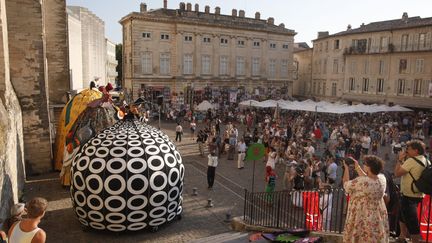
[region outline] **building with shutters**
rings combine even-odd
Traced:
[[[366,103],[395,104],[412,107],[432,108],[432,18],[408,17],[408,13],[404,13],[401,19],[397,19],[363,24],[358,28],[353,28],[349,25],[347,30],[331,35],[327,32],[319,32],[317,39],[313,40],[312,69],[312,78],[306,85],[306,93],[308,97],[314,97],[324,100],[336,100]]]
[[[142,96],[152,99],[162,95],[165,101],[183,101],[187,104],[197,103],[204,99],[208,99],[214,102],[226,104],[253,96],[270,96],[274,98],[292,95],[293,44],[295,31],[285,28],[284,24],[276,25],[273,18],[262,20],[258,11],[253,18],[245,17],[245,11],[233,9],[231,15],[223,15],[217,6],[214,12],[210,12],[210,6],[205,6],[204,11],[200,11],[199,5],[195,4],[194,11],[191,4],[180,3],[179,9],[167,9],[166,0],[163,8],[152,10],[147,10],[147,5],[141,4],[140,12],[133,12],[119,20],[123,27],[123,87],[132,93],[132,97],[136,98]]]

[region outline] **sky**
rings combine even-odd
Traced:
[[[295,30],[297,34],[295,37],[295,42],[307,42],[310,46],[312,40],[316,39],[318,31],[328,31],[332,34],[346,30],[348,24],[352,24],[352,28],[357,28],[363,23],[367,23],[393,19],[398,19],[402,17],[403,12],[407,12],[409,17],[419,16],[423,18],[432,17],[432,0],[364,0],[360,1],[346,0],[299,0],[295,1],[287,0],[196,0],[192,1],[178,0],[168,0],[168,8],[173,9],[179,9],[179,2],[191,2],[193,10],[195,4],[198,3],[200,7],[200,11],[204,12],[204,6],[209,5],[211,14],[218,5],[221,9],[221,14],[231,15],[231,9],[245,10],[246,17],[254,18],[256,12],[260,12],[262,20],[273,16],[276,26],[283,22],[286,28]],[[163,0],[66,0],[67,5],[86,7],[105,22],[105,34],[108,39],[116,43],[121,43],[122,39],[121,25],[117,22],[122,18],[131,12],[139,12],[141,2],[147,3],[148,9],[155,9],[163,7]]]

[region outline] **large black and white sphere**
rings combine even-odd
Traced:
[[[73,206],[79,221],[84,225],[99,230],[105,230],[118,232],[127,230],[135,231],[150,227],[157,227],[172,220],[182,213],[182,197],[184,173],[184,167],[181,156],[174,144],[170,141],[168,136],[159,130],[138,121],[121,121],[99,133],[85,144],[74,158],[71,171],[71,185],[70,190]]]

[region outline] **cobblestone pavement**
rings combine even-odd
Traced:
[[[112,234],[108,232],[83,231],[72,209],[68,188],[62,187],[58,181],[58,172],[28,179],[23,198],[28,199],[35,196],[41,196],[49,199],[49,206],[46,216],[42,221],[40,226],[47,231],[47,242],[156,242],[187,242],[231,231],[229,223],[224,222],[228,212],[233,216],[243,215],[243,206],[244,188],[250,190],[252,185],[253,162],[246,162],[245,169],[239,170],[236,165],[236,160],[227,160],[226,154],[221,157],[216,172],[217,176],[213,190],[208,190],[206,179],[207,159],[199,156],[197,143],[191,139],[188,125],[184,124],[184,135],[181,143],[176,143],[178,149],[182,155],[185,166],[185,178],[183,210],[182,218],[160,228],[157,232],[143,231],[131,233]],[[255,161],[255,191],[264,191],[264,171],[265,163],[261,161]],[[162,130],[174,140],[175,136],[175,123],[163,121]],[[276,169],[278,176],[275,190],[282,190],[284,165],[278,164]],[[210,208],[206,207],[210,197],[215,207]],[[385,166],[392,172],[394,163],[390,162]],[[198,191],[198,196],[192,196],[192,190],[195,186]],[[379,154],[383,155],[390,150],[389,148],[384,148]],[[157,126],[157,122],[153,122],[153,126]]]

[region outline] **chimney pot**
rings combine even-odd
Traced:
[[[147,5],[145,3],[141,3],[140,6],[140,12],[142,13],[147,12]]]
[[[179,6],[180,10],[184,11],[185,9],[185,3],[184,2],[180,2]]]
[[[271,25],[274,25],[274,18],[273,17],[269,17],[267,23]]]
[[[233,17],[237,17],[237,10],[236,9],[232,9],[232,15]]]
[[[351,24],[348,24],[347,29],[347,30],[351,30],[352,28]]]
[[[255,19],[259,20],[260,18],[260,12],[256,12],[255,15]]]
[[[210,13],[210,6],[206,5],[205,8],[205,13],[208,14]]]
[[[282,23],[278,26],[284,28],[285,28],[285,24],[283,23]]]
[[[187,3],[186,8],[187,6],[187,11],[192,11],[192,4],[191,3]]]
[[[408,13],[406,12],[404,12],[402,16],[402,20],[406,22],[408,21]]]
[[[240,17],[244,18],[245,16],[245,11],[244,10],[240,10],[239,13],[239,17]]]
[[[215,13],[216,15],[220,15],[220,7],[216,7],[215,9]]]

